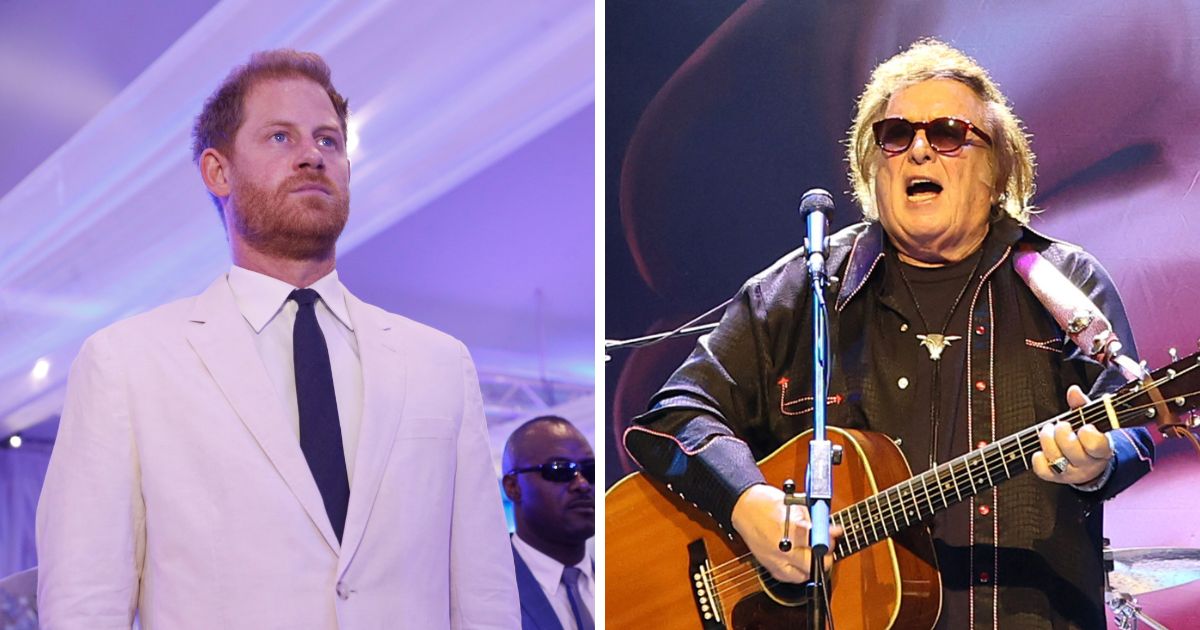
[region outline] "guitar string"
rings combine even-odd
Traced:
[[[750,565],[745,571],[734,575],[718,584],[714,583],[718,597],[724,600],[728,594],[734,594],[740,596],[759,590],[758,583],[760,575],[763,579],[763,583],[770,587],[777,586],[781,582],[774,578],[769,572],[764,575],[759,570],[762,566],[751,556],[747,561]],[[741,588],[750,584],[753,587],[748,590]]]
[[[913,480],[923,479],[923,475],[888,488],[874,496],[876,507],[873,514],[868,501],[859,502],[865,504],[868,517],[868,523],[873,530],[869,536],[864,531],[864,536],[867,540],[866,544],[857,542],[856,527],[852,521],[849,526],[839,521],[847,533],[835,548],[848,545],[851,554],[886,538],[902,528],[898,512],[902,514],[905,522],[904,527],[910,526],[912,522],[904,506],[902,486],[914,486]],[[728,567],[731,562],[742,562],[750,559],[753,565],[752,554],[744,554],[729,562],[720,564],[708,571],[717,585],[726,589],[717,591],[724,594],[731,588],[735,589],[749,582],[757,582],[759,575],[758,566],[752,566],[748,569],[741,567]],[[962,499],[962,494],[959,490],[964,475],[971,484],[973,494],[979,491],[971,472],[970,456],[964,455],[944,465],[945,471],[951,473],[949,482],[955,486],[955,500],[944,499],[943,508]],[[999,458],[991,457],[992,453],[979,453],[976,460],[988,467],[997,467],[996,463],[1006,466],[1003,451],[999,450]],[[922,505],[914,500],[916,512],[917,523],[926,518],[922,506],[929,510],[929,516],[938,510],[931,501]],[[1017,473],[1028,470],[1027,457],[1022,449],[1022,464],[1026,466]],[[856,504],[840,511],[839,514],[848,512],[860,504]],[[988,473],[989,483],[984,488],[996,485]],[[883,536],[878,533],[876,523],[883,529]],[[942,481],[946,475],[938,473],[937,478]],[[889,531],[888,520],[891,520],[891,527],[893,531]],[[865,530],[865,524],[857,524]],[[1012,472],[1006,472],[1011,479]],[[896,510],[897,503],[902,510]],[[888,498],[892,495],[896,495],[895,499]],[[718,571],[722,567],[727,569],[723,571]],[[756,586],[753,590],[759,590]]]
[[[742,562],[754,555],[750,553],[746,553],[714,566],[707,571],[718,580],[728,577],[731,572],[736,575],[744,575],[740,566],[731,566]],[[834,514],[832,518],[838,525],[842,525],[845,531],[852,534],[854,529],[853,517],[839,518],[842,514],[846,514],[866,501],[846,507]],[[884,518],[884,513],[882,507],[877,507],[874,511],[880,517],[870,519],[874,522],[868,524],[878,523],[885,526],[886,532],[886,524],[883,522]],[[886,489],[878,494],[892,494],[901,484],[897,484]],[[835,548],[835,552],[838,547],[855,546],[843,538]],[[898,522],[898,517],[894,516],[890,509],[887,514],[892,516],[893,522]],[[871,510],[868,505],[866,512],[871,516]],[[889,503],[882,503],[882,506],[887,506]],[[881,504],[877,499],[876,503]]]
[[[924,478],[924,474],[905,482],[894,485],[865,500],[838,511],[834,516],[835,521],[842,514],[847,514],[852,511],[866,511],[868,515],[868,520],[867,525],[871,525],[873,529],[875,522],[884,527],[886,533],[886,528],[885,517],[890,516],[893,522],[898,525],[899,517],[895,516],[895,511],[890,509],[892,501],[881,502],[876,500],[877,507],[873,510],[878,517],[872,516],[872,511],[869,505],[868,501],[873,498],[883,495],[893,494],[902,495],[903,493],[899,490],[900,486],[907,484],[916,485],[911,482]],[[736,557],[726,562],[714,566],[709,571],[717,580],[727,576],[729,572],[726,568],[737,572],[741,567],[729,566],[736,563],[740,563],[753,555],[749,553]],[[966,463],[966,456],[962,456],[944,465],[951,474],[952,480],[957,484],[961,475],[958,473],[968,471],[969,469]],[[863,519],[859,518],[859,523],[854,523],[855,517],[849,515],[845,520],[849,522],[838,522],[851,537],[856,535],[855,529],[862,524]],[[855,547],[859,545],[848,541],[844,536],[837,546],[844,546]],[[929,503],[924,505],[928,508],[932,508],[933,504],[931,500]],[[957,468],[960,459],[963,460],[963,467]],[[920,518],[924,518],[921,514],[920,506],[918,504],[918,514]],[[865,505],[865,510],[859,510],[858,507]],[[883,508],[889,508],[885,515]],[[906,526],[912,522],[906,519]],[[939,479],[945,475],[938,475]],[[850,551],[856,551],[859,549],[853,549]],[[902,498],[899,502],[903,503]],[[960,497],[962,493],[958,493]]]
[[[760,573],[754,568],[735,576],[731,581],[728,577],[717,587],[718,594],[724,601],[735,597],[739,602],[742,597],[761,591],[759,581]],[[890,517],[897,531],[902,528],[899,525],[899,519],[891,508],[895,503],[890,500],[881,502],[881,507],[877,509],[878,515],[877,521],[884,529],[886,535],[865,545],[869,546],[886,538],[891,535],[887,530],[887,517]],[[955,459],[945,465],[948,471],[952,473],[953,480],[957,488],[961,479],[959,473],[969,473],[970,468],[969,463],[970,458],[968,454]],[[901,485],[910,484],[916,477],[907,481],[890,487],[874,496],[886,496],[890,494],[903,495],[898,489]],[[1033,431],[1028,435],[1021,435],[1030,429],[1026,429],[1020,433],[1008,436],[1005,440],[1012,438],[1033,437],[1033,440],[1026,440],[1031,448],[1037,444],[1037,432]],[[1120,410],[1120,414],[1129,416],[1156,405],[1150,404]],[[781,582],[768,573],[766,578],[762,579],[762,584],[769,588]],[[1016,473],[1024,472],[1029,469],[1031,456],[1025,456],[1022,450],[1021,464],[1027,466]],[[981,452],[977,454],[979,462],[988,462],[989,453]],[[1186,397],[1200,394],[1199,391],[1182,395]],[[955,492],[956,500],[962,500],[961,493]],[[994,466],[997,460],[993,458],[990,464],[985,465]],[[1072,416],[1078,416],[1082,418],[1082,414],[1076,413],[1071,413]],[[978,490],[973,484],[972,491],[977,494]],[[853,549],[853,543],[851,553],[855,552],[864,547]],[[956,468],[958,463],[962,463],[962,468]],[[883,507],[889,508],[885,515]],[[1104,416],[1094,416],[1098,418],[1107,417],[1105,412]],[[848,533],[851,532],[851,528],[846,528]],[[838,543],[846,542],[845,538]],[[840,510],[840,514],[847,510]],[[1009,479],[1014,475],[1009,474]],[[1013,440],[1019,443],[1021,440]],[[920,514],[920,508],[917,513]]]
[[[717,596],[721,601],[723,607],[728,608],[724,603],[728,601],[737,602],[747,596],[763,591],[763,584],[769,589],[778,586],[782,583],[769,574],[759,582],[759,574],[756,570],[748,574],[749,579],[743,579],[730,585],[726,588],[717,588]]]
[[[719,598],[724,602],[734,597],[738,602],[742,597],[762,591],[763,586],[769,588],[782,583],[767,572],[764,577],[760,570],[761,565],[754,560],[751,554],[746,554],[740,557],[744,559],[749,556],[750,567],[732,575],[726,575],[722,578],[712,578]],[[860,503],[866,504],[868,517],[873,522],[869,523],[874,531],[876,522],[883,528],[884,535],[879,537],[878,532],[873,532],[877,538],[871,541],[868,535],[868,543],[855,549],[857,545],[851,544],[851,553],[855,552],[891,536],[893,532],[889,532],[887,520],[891,519],[893,528],[897,531],[901,529],[896,512],[893,508],[895,502],[886,497],[891,494],[897,494],[902,506],[903,492],[898,489],[904,485],[911,485],[918,477],[892,486]],[[971,453],[953,459],[932,472],[945,468],[945,472],[949,472],[955,488],[954,495],[956,499],[952,501],[947,500],[942,506],[946,508],[951,503],[962,501],[962,494],[958,490],[964,473],[972,485],[972,493],[979,491],[970,475],[970,466]],[[1021,438],[1034,438],[1025,442],[1030,442],[1031,448],[1038,443],[1036,430],[1026,429],[1019,433],[1005,438],[1021,444]],[[994,466],[998,459],[993,458],[989,461],[990,454],[984,451],[977,454],[978,460],[986,466]],[[1026,456],[1021,448],[1021,462],[1025,467],[1016,474],[1026,471],[1031,463],[1031,456]],[[1130,415],[1155,405],[1150,404],[1146,406],[1120,410],[1122,414]],[[876,514],[872,516],[868,500],[876,497]],[[931,503],[927,505],[931,510],[930,515],[936,512],[936,508]],[[919,516],[918,523],[922,519],[920,506],[915,504]],[[852,534],[853,527],[846,527],[847,534]],[[1000,450],[1000,463],[1004,463],[1002,450]],[[1106,417],[1107,412],[1102,415],[1095,415],[1099,419]],[[1068,412],[1072,416],[1083,416],[1078,413]],[[938,473],[937,478],[942,479],[946,475]],[[847,513],[848,509],[839,510],[839,513]],[[906,518],[906,527],[912,523]],[[847,540],[843,538],[839,545]],[[1199,392],[1184,395],[1189,396]],[[881,502],[878,497],[884,497]],[[1028,432],[1028,435],[1021,435]]]
[[[906,505],[912,505],[918,522],[942,508],[962,499],[961,488],[965,479],[972,487],[971,496],[996,485],[991,473],[1002,475],[1001,482],[1029,469],[1032,457],[1025,454],[1026,447],[1033,451],[1040,444],[1035,430],[1024,435],[1016,434],[995,443],[1001,448],[989,448],[975,454],[958,458],[937,469],[892,486],[868,499],[848,507],[844,511],[858,513],[867,512],[866,518],[852,516],[845,539],[854,552],[874,543],[913,523]],[[939,507],[931,497],[921,500],[922,490],[916,489],[919,484],[923,490],[927,489],[924,482],[929,476],[939,480],[939,496],[943,494],[942,487],[952,486],[951,496],[955,499],[944,498]],[[1118,411],[1118,415],[1129,417],[1157,405],[1150,403]],[[1004,445],[1011,441],[1021,453],[1020,458],[1004,453]],[[1019,461],[1022,467],[1015,473],[1008,469],[1010,462],[1015,466]],[[866,528],[876,529],[876,524],[884,529],[884,536]],[[874,499],[877,507],[871,508],[869,499]],[[1182,394],[1183,397],[1194,396],[1200,392]],[[1088,418],[1083,415],[1081,425],[1087,423]],[[894,531],[888,532],[889,520]],[[1091,419],[1104,419],[1106,414]],[[859,542],[859,538],[866,538],[866,543]],[[1079,413],[1071,413],[1076,417],[1081,417]],[[982,476],[978,470],[982,464]]]
[[[727,608],[724,602],[729,601],[737,602],[747,596],[764,591],[756,578],[747,582],[742,582],[732,588],[725,590],[718,590],[718,596],[721,600],[722,606]],[[762,580],[762,584],[766,584],[767,588],[772,588],[782,583],[768,574],[766,578]],[[799,586],[799,584],[789,583],[792,586]],[[757,578],[757,572],[753,577]]]
[[[759,584],[759,579],[762,574],[758,570],[761,566],[748,554],[740,557],[743,559],[748,559],[752,566],[736,575],[732,576],[732,581],[729,575],[719,582],[714,581],[718,595],[723,600],[728,599],[730,596],[739,598],[762,590]],[[1127,409],[1123,409],[1118,413],[1128,416],[1152,407],[1157,406],[1153,403],[1132,407]],[[771,587],[781,583],[767,572],[765,579],[761,579],[762,584]],[[1182,394],[1182,398],[1200,394],[1200,391]],[[887,494],[901,484],[892,487],[879,494]],[[1083,417],[1080,413],[1072,413],[1069,415]],[[893,523],[898,523],[898,519],[896,519],[893,511]],[[1026,458],[1022,457],[1022,463],[1028,465]],[[955,458],[961,459],[965,462],[968,459],[965,457]],[[886,527],[886,522],[882,522],[882,512],[881,514],[881,523]],[[1020,434],[1014,434],[1011,438],[1020,436]],[[845,538],[837,545],[841,547],[841,542],[845,542]],[[1026,468],[1017,472],[1023,472],[1029,468]],[[982,456],[979,461],[985,461]],[[1032,436],[1036,436],[1036,432],[1033,432]],[[752,587],[747,590],[746,586]],[[967,469],[964,466],[963,472]],[[1105,412],[1104,417],[1108,414]]]
[[[761,574],[757,568],[761,566],[751,557],[749,558],[750,568],[737,575],[736,575],[732,581],[727,577],[723,580],[719,582],[713,581],[718,596],[722,602],[726,601],[733,596],[738,601],[745,596],[762,591],[762,586],[769,588],[779,584],[780,582],[768,573],[760,580]],[[1157,406],[1153,403],[1150,403],[1121,410],[1118,414],[1128,416],[1136,413]],[[1173,399],[1184,398],[1200,394],[1199,391],[1172,397]],[[1086,422],[1086,417],[1082,411],[1077,413],[1071,413],[1072,416],[1077,416]],[[893,512],[893,522],[898,524],[898,519],[896,519]],[[1022,457],[1022,463],[1028,465],[1024,457]],[[885,492],[885,494],[898,486],[894,486]],[[979,461],[985,461],[982,453]],[[844,538],[835,549],[837,549],[845,540]],[[1021,434],[1016,434],[1008,437],[1017,437]],[[1018,473],[1028,469],[1028,466],[1023,470],[1019,470]],[[1032,433],[1036,437],[1036,431]],[[749,554],[741,557],[746,558]],[[852,553],[858,550],[851,550]],[[965,462],[967,458],[962,458]],[[1036,444],[1030,444],[1031,447]]]
[[[1030,469],[1031,457],[1024,453],[1026,447],[1032,449],[1039,445],[1037,430],[1043,423],[1002,439],[983,449],[959,457],[937,468],[892,486],[876,495],[848,507],[841,511],[859,513],[866,511],[867,518],[858,517],[858,522],[851,516],[851,525],[847,530],[852,546],[859,546],[854,540],[858,534],[857,529],[882,525],[886,531],[888,519],[898,528],[900,518],[905,517],[906,526],[912,523],[907,517],[904,498],[906,494],[911,495],[909,502],[916,510],[919,523],[925,510],[930,510],[931,515],[939,509],[930,496],[925,502],[920,499],[920,493],[929,491],[926,482],[930,477],[939,481],[939,495],[944,495],[944,486],[953,486],[954,501],[944,498],[941,507],[962,499],[961,489],[964,480],[971,483],[973,495],[982,484],[984,489],[997,485],[992,478],[992,472],[1004,474],[1003,481],[1015,475],[1007,467],[1009,462],[1016,463],[1019,459],[1004,452],[1005,447],[1012,449],[1014,445],[1021,453],[1020,462],[1026,466],[1017,473]],[[1105,410],[1090,416],[1073,409],[1050,421],[1068,419],[1074,427],[1076,417],[1080,428],[1090,420],[1104,420],[1108,416]],[[1118,410],[1118,415],[1129,417],[1156,406],[1155,402]],[[986,483],[978,471],[972,476],[972,469],[978,469],[982,463],[982,473],[988,477]],[[1171,397],[1174,399],[1194,396],[1199,392],[1193,392]],[[922,490],[916,490],[919,481]],[[872,499],[877,507],[871,508]],[[889,495],[897,495],[894,501]],[[1140,395],[1145,391],[1134,393]]]
[[[715,582],[719,594],[724,592],[719,586],[737,586],[744,585],[747,581],[755,583],[760,576],[759,569],[766,570],[752,554],[744,554],[738,558],[749,566],[743,567],[743,571],[727,576],[719,585]],[[766,572],[763,582],[769,582],[768,586],[773,586],[782,582]],[[835,553],[834,558],[835,563],[845,556]],[[706,571],[706,576],[711,576],[711,570]],[[839,545],[835,545],[836,551]],[[746,581],[747,577],[752,579]]]
[[[776,586],[782,582],[768,573],[764,575],[759,571],[762,567],[751,554],[744,554],[736,559],[722,564],[727,566],[731,562],[740,561],[748,563],[750,567],[737,567],[743,570],[731,574],[727,571],[723,579],[714,579],[714,584],[717,588],[718,596],[724,600],[731,596],[740,597],[763,590],[759,587],[760,577],[762,583],[768,587]],[[835,551],[847,546],[845,538],[835,545]],[[835,562],[848,554],[835,554]],[[834,521],[840,521],[835,514]],[[845,526],[841,522],[836,523]],[[711,576],[711,570],[707,573]]]
[[[752,558],[750,558],[751,568],[733,576],[731,580],[729,576],[719,582],[714,580],[718,596],[723,602],[731,598],[736,598],[739,602],[742,597],[762,591],[760,584],[760,578],[762,575],[758,570],[761,566]],[[1124,415],[1129,416],[1156,406],[1153,402],[1148,404],[1142,405],[1120,410],[1119,415]],[[782,583],[768,573],[761,580],[761,584],[769,588]],[[1022,454],[1021,463],[1027,466],[1023,470],[1019,470],[1017,474],[1029,470],[1028,465],[1030,464],[1031,456],[1027,458]],[[960,458],[964,463],[964,467],[960,470],[964,472],[968,470],[965,464],[969,459],[966,455],[954,460],[948,464],[955,464]],[[897,484],[878,494],[885,495],[903,484]],[[886,530],[887,525],[884,515],[881,510],[879,520]],[[889,511],[895,526],[899,529],[898,520],[895,516],[894,511]],[[1027,435],[1023,436],[1021,434],[1029,430],[1027,429],[1020,433],[1009,436],[1005,439],[1022,437],[1031,437]],[[1182,398],[1200,394],[1200,391],[1182,394]],[[1070,415],[1079,417],[1085,419],[1083,413],[1075,413],[1073,409]],[[986,461],[985,454],[980,453],[980,461]],[[879,542],[882,538],[864,545],[869,546],[875,542]],[[1031,436],[1036,437],[1037,433],[1034,431]],[[961,494],[955,493],[959,496],[958,500],[961,500]],[[860,550],[854,548],[851,553]],[[1104,417],[1108,416],[1106,411]],[[978,489],[973,488],[976,493]],[[838,544],[845,542],[845,539]],[[957,477],[957,472],[953,474]],[[1096,416],[1098,419],[1102,416]],[[1037,439],[1032,441],[1036,443]],[[1036,444],[1030,444],[1031,447]],[[851,530],[847,528],[848,533]],[[1011,473],[1008,478],[1011,478]]]
[[[893,529],[900,529],[900,519],[904,520],[904,527],[910,526],[915,518],[918,522],[937,511],[932,494],[928,490],[928,478],[933,477],[938,480],[938,496],[942,497],[943,508],[962,498],[961,488],[964,478],[971,484],[973,493],[978,493],[980,485],[985,488],[996,485],[992,475],[993,468],[999,474],[1002,467],[1006,476],[1011,478],[1012,472],[1008,470],[1007,462],[1016,460],[1003,452],[1003,443],[1007,439],[994,443],[1000,447],[973,452],[957,458],[935,469],[894,485],[876,495],[874,515],[869,502],[863,501],[864,510],[854,509],[855,513],[866,511],[873,531],[875,523],[882,525],[887,536],[887,521],[891,520]],[[860,547],[857,532],[853,526],[848,529],[848,542],[853,547]],[[945,486],[951,486],[954,502],[945,496]],[[982,464],[986,481],[977,473],[971,473]],[[923,492],[927,498],[922,502],[920,496]],[[878,532],[871,532],[879,539]],[[915,510],[910,513],[909,504]],[[857,503],[850,508],[858,508]]]
[[[734,581],[728,581],[717,588],[717,595],[723,604],[728,598],[733,597],[738,601],[744,596],[762,591],[759,585],[760,577],[762,584],[770,588],[781,584],[782,582],[772,576],[769,572],[764,575],[757,570],[761,567],[754,558],[748,559],[752,565],[749,570],[736,576]],[[789,583],[795,587],[794,583]]]
[[[1096,405],[1089,419],[1086,406],[1071,410],[1043,423],[1006,437],[977,452],[968,453],[930,471],[937,480],[943,481],[945,471],[950,473],[950,482],[954,485],[956,501],[962,501],[962,495],[959,490],[962,472],[973,487],[968,497],[979,492],[976,481],[985,489],[996,486],[990,470],[995,467],[998,474],[1003,467],[1005,475],[1003,481],[1015,476],[1008,468],[1008,462],[1020,462],[1024,467],[1015,474],[1028,470],[1032,463],[1032,456],[1025,456],[1024,446],[1026,442],[1031,448],[1040,444],[1037,430],[1047,423],[1066,419],[1073,427],[1078,417],[1080,427],[1092,420],[1106,420],[1108,411]],[[905,519],[905,527],[912,525],[907,510],[903,509],[904,486],[915,486],[915,482],[920,479],[928,500],[923,506],[930,510],[930,516],[940,508],[935,507],[924,480],[928,472],[890,487],[874,497],[896,494],[896,500],[888,499],[882,503],[876,498],[878,518],[871,516],[869,501],[872,497],[841,510],[833,516],[836,522],[838,515],[847,513],[861,504],[865,505],[872,529],[877,522],[887,532],[886,517],[890,517],[895,531],[901,529],[895,507],[898,502]],[[706,573],[711,576],[718,593],[723,597],[749,581],[755,584],[761,574],[756,566],[733,573],[727,569],[738,570],[732,564],[749,560],[751,564],[760,566],[751,554],[747,553],[708,569]],[[1113,397],[1114,404],[1125,404],[1128,400],[1145,395],[1147,390],[1139,388]],[[972,454],[983,465],[988,484],[983,485],[983,480],[971,476],[971,461]],[[861,546],[845,537],[834,547],[835,551],[846,542],[851,554],[891,535],[886,535],[869,542]],[[1117,410],[1117,415],[1129,417],[1147,409],[1155,408],[1158,404],[1150,403]],[[1150,389],[1199,367],[1194,364],[1163,379],[1150,382]],[[1005,457],[1003,443],[1013,441],[1020,451],[1020,458]],[[922,506],[913,489],[913,503],[918,523],[926,517],[922,515]],[[838,522],[850,536],[854,536],[856,527],[861,527],[862,523],[855,524],[850,516],[850,524]],[[1171,397],[1172,401],[1197,395],[1200,390]],[[770,586],[780,583],[768,573],[763,582]],[[948,499],[939,491],[943,498],[943,507],[949,507]],[[760,591],[756,583],[751,592]]]
[[[997,461],[1003,466],[1006,461],[1016,461],[1010,457],[1006,460],[1003,451],[1003,444],[1008,441],[1014,441],[1021,452],[1021,461],[1028,466],[1032,459],[1025,456],[1023,441],[1032,442],[1031,447],[1038,445],[1037,429],[1051,422],[1062,421],[1065,417],[1074,426],[1076,416],[1080,419],[1079,427],[1088,423],[1088,407],[1093,407],[1094,413],[1090,419],[1106,420],[1107,412],[1098,400],[1086,406],[1067,411],[1049,420],[1006,437],[979,451],[979,460],[987,468],[993,467]],[[876,512],[881,515],[878,519],[871,517],[869,501],[873,498],[891,493],[894,489],[902,498],[903,492],[898,489],[904,485],[913,485],[916,480],[932,475],[940,481],[944,476],[943,472],[949,472],[951,481],[955,487],[956,501],[963,498],[958,490],[960,479],[959,472],[966,473],[967,479],[975,485],[970,473],[970,458],[975,452],[962,455],[924,474],[892,486],[876,495],[839,511],[835,516],[857,509],[860,505],[864,506],[872,525],[876,522],[886,528],[881,507],[877,507]],[[1170,369],[1164,378],[1150,381],[1148,388],[1153,388],[1177,378],[1199,367],[1200,363],[1195,363],[1172,374]],[[1111,400],[1115,404],[1124,404],[1132,399],[1145,395],[1148,390],[1138,387],[1126,393],[1113,396]],[[714,575],[721,572],[724,567],[739,562],[753,555],[748,553],[714,566],[709,571]],[[1149,408],[1156,407],[1155,402],[1126,409],[1117,410],[1117,414],[1128,416]],[[1200,392],[1192,392],[1180,395],[1172,396],[1172,399],[1187,398]],[[995,450],[1000,456],[999,460],[989,459],[992,454],[988,450]],[[894,524],[899,524],[890,505],[887,505]],[[943,495],[943,507],[948,506],[947,500]],[[961,459],[962,469],[955,469]],[[933,509],[933,504],[931,500],[926,506]],[[920,504],[914,503],[920,515]],[[927,484],[923,484],[924,490],[928,493]],[[1006,470],[1010,479],[1013,475]]]
[[[1026,455],[1024,446],[1034,447],[1038,445],[1036,426],[993,443],[999,448],[990,448],[960,456],[928,472],[892,486],[864,500],[840,510],[837,514],[866,512],[867,517],[855,524],[853,515],[849,517],[849,524],[839,523],[847,533],[837,545],[848,544],[852,553],[875,543],[912,524],[904,499],[906,492],[911,495],[917,522],[962,499],[963,480],[971,484],[972,490],[968,497],[978,493],[980,485],[985,489],[996,485],[991,475],[991,469],[1004,469],[1005,480],[1014,476],[1007,464],[1019,461],[1004,453],[1003,444],[1011,440],[1019,450],[1022,467],[1016,474],[1028,470],[1031,463],[1031,455]],[[748,575],[758,577],[757,568],[752,568],[747,572],[744,568],[730,565],[753,557],[748,553],[711,568],[708,573],[716,580],[723,581]],[[928,493],[926,480],[932,475],[938,482],[942,505],[938,507],[929,496],[927,502],[921,502],[914,489],[919,480],[924,491]],[[987,484],[976,474],[972,475],[972,468],[983,464]],[[941,487],[946,485],[953,486],[953,500],[947,498]],[[1129,415],[1151,406],[1121,410],[1122,414]],[[865,530],[868,524],[872,531],[858,535],[858,529]],[[867,540],[865,544],[854,540],[861,537]],[[1080,416],[1073,411],[1061,415]],[[1095,416],[1101,419],[1106,416],[1105,412]],[[876,505],[872,510],[870,503],[873,499]],[[979,464],[970,464],[973,457]],[[906,522],[900,526],[901,517]]]
[[[938,509],[929,494],[927,481],[930,475],[939,482],[946,481],[947,472],[950,484],[954,485],[955,503],[962,499],[960,488],[960,473],[966,475],[967,481],[971,482],[973,492],[978,493],[976,479],[971,474],[971,456],[977,454],[978,461],[984,465],[984,472],[988,477],[989,483],[984,489],[997,485],[991,478],[991,470],[999,463],[1007,477],[1001,480],[1013,479],[1006,462],[1017,462],[1016,458],[1004,455],[1003,445],[1013,441],[1020,452],[1020,461],[1027,467],[1017,473],[1025,472],[1032,462],[1031,456],[1025,456],[1026,443],[1032,447],[1038,445],[1037,430],[1046,424],[1066,419],[1075,427],[1075,418],[1080,418],[1079,427],[1089,424],[1088,407],[1092,407],[1095,413],[1091,416],[1091,420],[1104,420],[1108,414],[1098,399],[1084,407],[1069,410],[1050,419],[1001,439],[981,450],[969,452],[926,472],[887,488],[881,492],[836,512],[835,516],[849,512],[866,511],[866,523],[860,518],[857,524],[852,516],[847,517],[851,527],[846,527],[846,523],[840,523],[849,534],[861,524],[869,524],[874,529],[877,523],[887,531],[886,516],[891,516],[895,527],[899,529],[899,518],[895,516],[892,499],[882,505],[878,498],[894,492],[901,508],[904,504],[904,493],[900,486],[916,486],[916,481],[922,481],[923,491],[926,495],[926,502],[920,504],[916,491],[912,491],[914,499],[912,503],[917,510],[918,522],[923,519],[922,508],[928,509],[931,515],[952,503],[944,494],[942,486],[938,484],[938,496],[942,496],[942,506]],[[753,555],[746,553],[708,569],[715,577],[722,573],[722,569],[738,569],[733,565]],[[1146,389],[1139,388],[1112,397],[1112,404],[1122,404],[1146,394]],[[1150,382],[1150,390],[1198,368],[1200,364],[1193,364],[1169,376]],[[1133,415],[1148,408],[1157,407],[1153,402],[1144,405],[1117,410],[1117,415]],[[875,499],[877,517],[871,515],[870,499]],[[1194,396],[1200,392],[1191,392],[1171,397],[1182,398]],[[884,535],[858,548],[862,548],[888,537]],[[906,519],[906,528],[912,521]],[[883,513],[883,508],[888,508],[887,514]]]
[[[916,481],[921,479],[923,488],[928,486],[923,482],[928,472],[890,487],[864,500],[840,510],[834,515],[866,511],[867,519],[859,518],[856,524],[854,516],[848,516],[849,523],[839,523],[850,537],[857,537],[857,529],[865,529],[868,525],[874,530],[877,524],[883,528],[885,535],[879,536],[877,531],[872,533],[878,539],[861,545],[852,541],[848,543],[850,547],[859,547],[855,551],[887,537],[887,519],[892,520],[894,526],[899,529],[899,519],[892,507],[897,501],[903,506],[903,492],[900,488],[905,485],[914,486]],[[971,478],[969,460],[970,453],[956,458],[929,472],[939,472],[934,476],[940,481],[945,480],[948,472],[949,480],[956,488],[960,486],[963,477]],[[731,569],[741,575],[740,568],[728,566],[743,561],[753,555],[748,553],[716,566],[709,570],[716,580],[727,577],[728,572],[722,569]],[[931,498],[928,503],[914,503],[918,513],[918,522],[924,517],[922,507],[929,511],[931,516],[937,509]],[[985,454],[978,460],[991,467],[1006,462],[1001,449],[999,458],[989,458],[991,454]],[[944,499],[943,508],[961,498],[961,492],[955,491],[955,501]],[[895,501],[878,499],[892,494],[899,495]],[[872,510],[869,502],[873,499],[877,506]],[[1019,437],[1019,433],[1004,439]],[[911,520],[906,518],[906,526],[911,524]],[[839,544],[846,542],[845,536]],[[1025,458],[1022,448],[1022,458]]]

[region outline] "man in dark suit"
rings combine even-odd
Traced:
[[[594,599],[595,587],[594,560],[587,551],[586,541],[594,535],[594,452],[585,437],[566,419],[555,416],[543,416],[528,421],[516,429],[507,441],[503,457],[505,493],[514,505],[516,532],[512,541],[521,604],[522,630],[594,630]]]

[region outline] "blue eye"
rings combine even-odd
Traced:
[[[330,148],[337,148],[339,145],[338,141],[334,138],[329,136],[324,136],[318,139],[318,141],[322,146]]]
[[[287,135],[283,132],[277,132],[271,135],[271,139],[277,142],[285,142],[287,139]]]

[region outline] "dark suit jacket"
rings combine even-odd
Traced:
[[[516,577],[520,599],[522,630],[564,630],[544,592],[526,564],[514,547],[513,552],[516,571]]]

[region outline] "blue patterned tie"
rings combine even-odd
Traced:
[[[578,583],[582,573],[576,566],[566,566],[563,571],[562,582],[566,587],[569,599],[578,630],[594,630],[594,622],[591,615],[583,604],[579,590]]]
[[[331,367],[327,345],[316,318],[314,304],[320,295],[311,289],[296,289],[288,296],[299,305],[293,331],[294,366],[300,430],[300,445],[321,494],[328,517],[339,542],[342,538],[349,496],[348,478]]]

